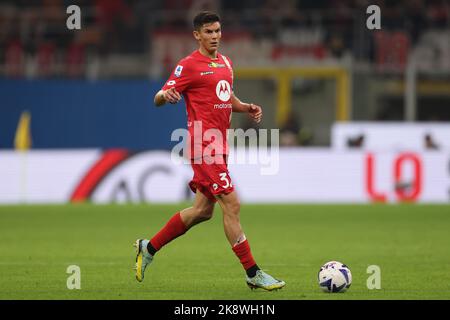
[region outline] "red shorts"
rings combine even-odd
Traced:
[[[202,193],[209,199],[214,202],[218,201],[214,196],[221,194],[228,194],[235,190],[228,172],[226,154],[222,157],[224,159],[223,163],[216,163],[208,164],[204,162],[200,164],[196,164],[192,159],[191,165],[193,169],[194,173],[193,179],[189,182],[189,186],[194,193],[198,190]]]

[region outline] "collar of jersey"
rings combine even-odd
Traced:
[[[213,59],[215,58],[210,58],[205,56],[201,54],[199,50],[197,49],[194,53],[194,54],[196,57],[197,58],[208,62],[215,61],[219,61],[220,55],[220,53],[217,53],[217,58]]]

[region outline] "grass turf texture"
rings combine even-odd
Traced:
[[[217,206],[213,219],[195,227],[182,237],[170,243],[159,252],[146,272],[144,283],[135,281],[133,269],[135,256],[132,244],[137,237],[149,237],[158,231],[172,215],[185,205],[118,205],[98,206],[85,204],[58,206],[0,206],[0,299],[252,299],[450,299],[450,206],[442,205],[242,205],[241,220],[256,260],[264,270],[286,281],[286,288],[275,292],[247,289],[242,268],[226,240],[222,226],[221,211]],[[329,294],[321,292],[317,283],[317,272],[321,265],[330,260],[337,260],[349,265],[353,275],[353,284],[346,293]],[[367,290],[366,283],[368,276],[366,270],[369,265],[378,265],[381,269],[381,290]],[[65,272],[69,265],[78,265],[81,269],[81,290],[68,290],[65,283],[70,275]]]

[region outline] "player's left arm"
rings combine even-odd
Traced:
[[[248,113],[251,118],[257,123],[261,122],[262,116],[262,108],[259,106],[255,104],[251,103],[245,103],[243,102],[232,93],[231,97],[232,109],[233,112],[246,113]]]

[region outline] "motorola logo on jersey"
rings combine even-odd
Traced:
[[[216,94],[217,96],[221,101],[226,102],[230,99],[231,95],[231,87],[229,83],[226,80],[222,80],[218,82],[216,88]]]

